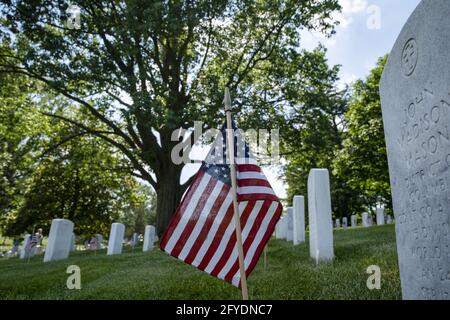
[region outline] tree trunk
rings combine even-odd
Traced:
[[[166,167],[167,171],[158,179],[158,187],[156,191],[157,197],[156,222],[156,229],[159,238],[161,238],[181,200],[182,192],[182,188],[180,184],[181,169],[171,163]]]

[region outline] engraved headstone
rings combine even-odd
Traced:
[[[369,227],[370,225],[369,214],[366,212],[362,214],[362,226],[365,227]]]
[[[287,230],[286,236],[286,240],[290,242],[293,242],[293,209],[292,207],[288,207],[287,210],[287,216],[286,214],[287,222],[286,221],[287,225],[286,231]]]
[[[335,228],[338,229],[341,227],[340,219],[338,217],[335,221]]]
[[[155,227],[152,225],[147,225],[145,229],[144,239],[143,248],[143,252],[146,252],[152,250],[154,245],[155,240],[155,236],[156,232]]]
[[[450,210],[450,124],[450,0],[423,0],[408,20],[401,32],[393,48],[382,76],[381,86],[380,90],[394,212],[396,223],[396,235],[403,299],[450,299]]]
[[[122,252],[123,241],[124,237],[125,227],[123,224],[119,223],[113,223],[111,227],[109,239],[108,244],[107,255],[121,254]]]
[[[47,247],[45,251],[44,259],[43,261],[45,262],[64,259],[68,258],[70,250],[72,243],[72,237],[74,225],[72,221],[65,219],[54,219],[52,222],[49,234]]]
[[[343,217],[342,220],[342,227],[345,229],[347,229],[348,225],[348,222],[347,217]]]
[[[334,256],[333,241],[333,224],[331,212],[331,200],[329,178],[329,174],[327,169],[312,169],[309,174],[308,181],[308,206],[310,234],[310,256],[315,259],[316,262],[332,260]]]
[[[383,225],[385,224],[384,207],[379,207],[377,208],[376,209],[376,217],[377,225]]]
[[[301,243],[305,242],[305,215],[304,196],[294,196],[293,203],[293,231],[294,235],[293,242],[295,246]]]
[[[357,217],[356,215],[352,215],[351,218],[351,227],[353,228],[357,227]]]

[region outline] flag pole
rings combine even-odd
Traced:
[[[231,100],[229,90],[226,86],[224,100],[225,110],[227,122],[227,138],[228,144],[227,148],[229,151],[229,156],[230,170],[232,186],[233,203],[234,211],[234,217],[236,229],[236,244],[238,252],[239,268],[240,272],[240,276],[242,295],[243,300],[248,300],[248,295],[247,282],[244,263],[244,255],[242,241],[240,218],[237,199],[237,191],[236,170],[234,158],[234,131],[232,126],[231,107]]]

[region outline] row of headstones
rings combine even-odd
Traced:
[[[308,179],[309,227],[310,231],[310,256],[318,261],[323,260],[330,260],[334,258],[333,239],[333,221],[331,211],[331,202],[329,178],[329,174],[327,169],[311,169]],[[303,196],[295,196],[293,200],[293,207],[287,208],[287,215],[281,218],[277,224],[275,230],[275,234],[276,238],[291,241],[295,245],[305,242],[305,202]],[[377,209],[377,222],[379,225],[384,224],[384,208],[381,207]],[[368,227],[371,225],[368,213],[363,213],[363,227]],[[357,223],[357,218],[354,214],[351,218],[352,227],[356,227]],[[340,221],[338,218],[335,223],[340,226]],[[347,225],[347,218],[344,218],[344,225]],[[389,223],[393,220],[388,216]]]
[[[334,258],[333,237],[333,222],[331,212],[331,202],[329,178],[329,174],[327,169],[312,169],[309,174],[308,179],[308,201],[309,225],[310,235],[309,239],[310,249],[310,256],[316,260],[316,262],[330,260]],[[305,209],[303,196],[295,196],[293,200],[293,207],[288,207],[286,216],[279,220],[275,229],[275,234],[276,238],[292,241],[296,245],[305,242]]]
[[[384,209],[385,208],[381,207],[376,209],[376,224],[379,225],[392,224],[393,222],[392,216],[389,215],[385,216],[384,213]],[[341,223],[341,219],[337,218],[335,221],[334,227],[337,229],[341,228],[346,229],[348,228],[348,221],[347,217],[343,217],[342,220],[342,225]],[[362,218],[362,226],[365,227],[369,227],[373,225],[373,223],[372,219],[369,215],[368,213],[363,213]],[[352,214],[351,219],[351,227],[353,228],[357,227],[357,216]]]
[[[44,256],[44,262],[64,259],[68,258],[70,252],[75,250],[75,235],[73,232],[74,224],[72,221],[65,219],[54,219],[52,222],[49,234],[47,247]],[[111,227],[110,235],[108,244],[107,255],[121,254],[124,239],[125,227],[122,223],[113,223]],[[153,249],[154,243],[157,239],[155,227],[149,224],[145,229],[143,252],[149,251]],[[24,245],[20,255],[21,259],[29,258],[35,254],[34,250],[26,250],[30,247],[31,235],[29,234],[24,237]],[[136,244],[138,240],[138,235],[135,233],[132,240],[133,244]],[[96,240],[100,242],[101,244],[101,240]]]

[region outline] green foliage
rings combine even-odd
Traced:
[[[199,299],[232,299],[237,300],[241,299],[240,291],[236,288],[172,257],[156,249],[144,254],[138,248],[133,251],[127,245],[122,255],[106,256],[106,251],[74,253],[66,260],[42,264],[42,256],[34,257],[28,262],[14,258],[0,260],[0,299]],[[393,224],[379,227],[335,231],[334,236],[336,257],[334,261],[317,266],[309,256],[309,249],[307,243],[296,246],[281,240],[271,240],[268,247],[267,262],[267,270],[263,269],[262,257],[248,279],[249,295],[251,300],[278,299],[286,299],[313,300],[317,299],[386,300],[401,300],[400,281],[395,240],[395,232]],[[68,265],[78,265],[81,269],[82,290],[68,290],[66,286],[67,276],[66,269]],[[366,285],[369,276],[366,272],[369,265],[377,265],[382,269],[381,290],[369,290]]]
[[[332,166],[334,158],[334,152],[341,147],[342,141],[343,118],[347,107],[347,91],[337,89],[339,66],[329,67],[326,58],[326,48],[320,47],[314,51],[305,54],[301,70],[303,81],[308,83],[304,90],[297,90],[297,98],[300,106],[291,110],[284,120],[285,124],[282,130],[283,152],[287,161],[284,170],[285,179],[288,186],[288,200],[290,204],[294,195],[307,195],[307,186],[308,174],[312,168],[327,168],[330,172],[330,178],[333,212],[336,217],[349,216],[352,202],[354,198],[346,184],[346,179],[333,175]]]
[[[365,81],[360,80],[355,83],[349,105],[349,109],[345,116],[347,130],[344,137],[342,150],[337,150],[335,159],[333,163],[334,174],[347,181],[349,187],[355,193],[359,195],[358,204],[366,208],[373,208],[377,203],[385,205],[387,209],[392,208],[391,203],[390,185],[381,108],[379,93],[379,85],[384,66],[387,60],[387,56],[379,59],[377,66],[373,69]]]
[[[124,215],[130,206],[136,207],[143,206],[152,191],[148,189],[138,195],[139,183],[132,177],[129,163],[106,142],[79,128],[75,128],[45,114],[50,110],[55,117],[62,113],[70,114],[84,124],[104,130],[95,118],[87,115],[71,105],[67,99],[56,97],[51,92],[44,92],[38,84],[24,76],[0,72],[0,226],[6,236],[17,236],[41,226],[46,233],[53,218],[67,218],[75,222],[75,232],[79,235],[91,235],[99,232],[107,233],[112,221]],[[1,52],[10,54],[11,50],[2,46]]]
[[[156,222],[156,196],[154,192],[151,187],[143,184],[142,183],[136,191],[136,196],[139,201],[127,205],[125,209],[117,221],[125,224],[125,237],[130,238],[134,232],[145,234],[145,227],[150,224],[155,226]]]
[[[230,86],[241,128],[268,128],[273,119],[285,114],[287,107],[298,105],[297,92],[308,85],[297,72],[303,55],[299,50],[301,29],[318,30],[328,35],[332,34],[335,23],[330,15],[340,8],[337,0],[302,1],[294,0],[273,1],[261,0],[144,1],[140,0],[119,1],[83,0],[73,1],[81,10],[81,25],[79,29],[68,29],[65,24],[66,1],[3,0],[0,9],[4,17],[0,29],[0,40],[11,43],[17,51],[16,55],[0,65],[0,71],[24,73],[42,81],[59,93],[76,102],[108,128],[107,132],[85,126],[69,115],[58,118],[106,140],[128,158],[137,174],[150,183],[157,193],[157,227],[159,235],[164,230],[190,181],[180,185],[182,166],[171,162],[170,152],[177,141],[171,141],[172,130],[181,127],[192,127],[194,121],[204,121],[206,127],[216,127],[224,121],[222,106],[224,86]],[[10,61],[20,61],[19,67]]]

